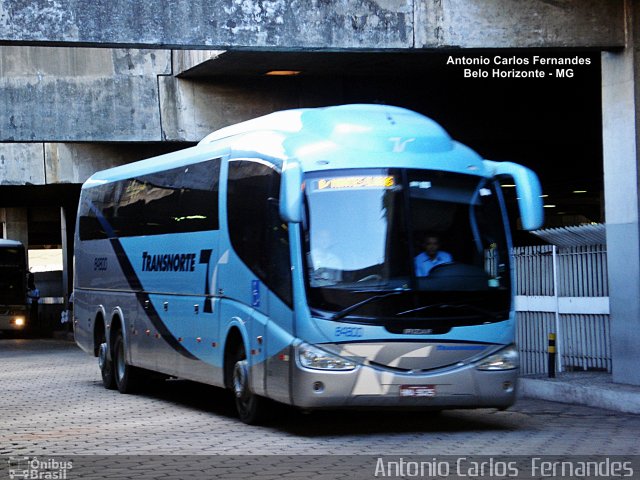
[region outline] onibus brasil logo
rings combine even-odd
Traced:
[[[73,467],[73,462],[50,458],[43,458],[24,456],[19,457],[10,457],[8,461],[9,471],[9,480],[20,479],[57,480],[65,480],[69,478],[68,473]]]

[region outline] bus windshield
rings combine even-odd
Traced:
[[[306,178],[306,220],[303,225],[309,303],[315,315],[346,321],[374,322],[380,318],[411,319],[457,319],[458,324],[473,324],[506,319],[510,306],[510,280],[508,248],[498,186],[492,181],[479,176],[438,171],[403,169],[355,169],[309,173]]]
[[[25,303],[25,294],[26,296],[25,281],[26,269],[24,251],[22,247],[0,247],[0,305],[20,305]]]

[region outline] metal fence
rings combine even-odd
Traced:
[[[611,371],[609,308],[606,247],[602,245],[564,247],[542,246],[514,248],[513,255],[516,286],[515,304],[517,315],[516,337],[521,354],[521,366],[523,374],[547,373],[547,350],[549,333],[556,333],[557,357],[556,371],[594,370]]]

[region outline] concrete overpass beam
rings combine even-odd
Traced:
[[[470,48],[506,48],[591,47],[624,47],[624,9],[622,0],[609,1],[593,0],[531,0],[514,2],[510,0],[415,0],[415,48],[455,47]]]
[[[139,144],[131,144],[125,147],[120,144],[79,143],[0,143],[0,186],[23,185],[46,185],[70,183],[79,184],[87,180],[89,176],[97,171],[121,165],[158,154],[164,153],[169,150],[161,145]]]
[[[43,43],[140,47],[219,48],[244,47],[251,48],[270,47],[291,48],[368,49],[461,47],[480,48],[508,47],[623,46],[622,0],[463,0],[318,0],[243,2],[224,0],[166,0],[162,2],[131,2],[127,0],[70,0],[63,2],[34,2],[30,0],[0,0],[0,42]]]

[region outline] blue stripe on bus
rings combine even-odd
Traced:
[[[199,359],[186,349],[172,334],[162,320],[150,299],[149,294],[143,291],[142,284],[126,254],[119,239],[111,237],[110,241],[116,255],[119,264],[129,284],[130,288],[136,292],[136,297],[143,310],[156,330],[169,345],[180,354],[184,357],[195,360]]]

